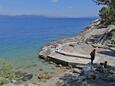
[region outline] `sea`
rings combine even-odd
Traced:
[[[3,61],[12,63],[15,68],[21,68],[25,69],[26,68],[30,68],[36,65],[37,65],[40,67],[47,69],[47,63],[43,64],[45,63],[39,58],[39,52],[42,47],[46,44],[52,41],[63,38],[72,36],[77,35],[82,31],[83,31],[85,27],[89,25],[90,23],[96,19],[95,17],[81,18],[52,18],[40,16],[0,16],[0,62]]]

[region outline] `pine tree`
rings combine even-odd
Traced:
[[[104,7],[101,7],[103,8],[99,11],[99,15],[101,18],[101,22],[107,24],[107,25],[110,24],[115,24],[115,0],[92,0],[98,5],[104,5]]]

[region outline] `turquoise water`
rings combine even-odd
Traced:
[[[44,18],[46,17],[41,18],[36,16],[16,16],[12,17],[8,16],[0,16],[0,59],[10,61],[16,64],[17,65],[23,66],[24,65],[38,64],[41,63],[38,57],[39,51],[42,46],[53,40],[54,40],[70,36],[76,35],[81,31],[90,23],[96,18]]]

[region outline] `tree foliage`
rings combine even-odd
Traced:
[[[101,5],[99,4],[106,5],[108,4],[111,3],[111,0],[93,0],[96,4]]]
[[[104,5],[104,7],[102,7],[102,8],[99,12],[99,16],[101,17],[101,21],[107,24],[112,24],[110,23],[115,24],[115,0],[93,0],[96,4],[100,5]]]

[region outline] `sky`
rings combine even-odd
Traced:
[[[89,17],[98,16],[98,12],[101,7],[97,5],[91,0],[0,0],[0,15],[39,15],[55,17]]]

